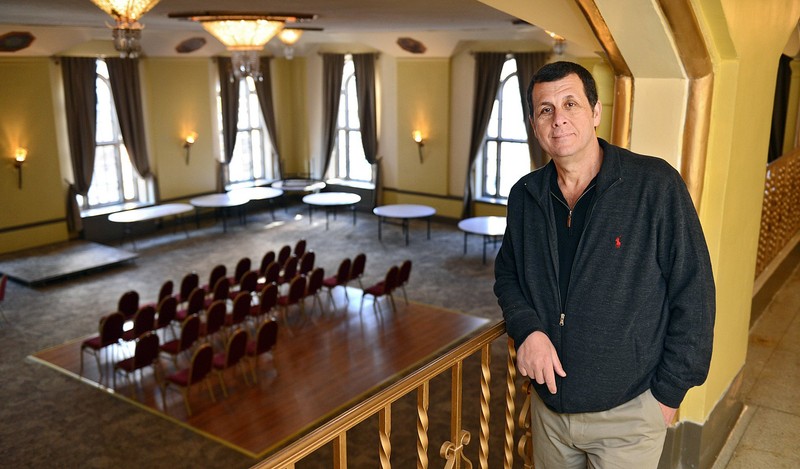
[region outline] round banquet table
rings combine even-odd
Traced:
[[[249,198],[239,195],[231,195],[231,193],[217,193],[196,197],[189,200],[190,204],[195,207],[196,211],[202,208],[212,208],[222,210],[223,216],[223,231],[227,232],[227,211],[232,208],[242,206],[249,202]],[[196,217],[196,222],[199,227],[199,221]]]
[[[313,207],[324,207],[326,215],[326,230],[328,230],[329,224],[329,216],[331,212],[336,216],[336,211],[341,207],[350,207],[353,213],[353,224],[355,227],[356,221],[356,217],[355,204],[361,201],[361,197],[357,194],[345,192],[321,192],[310,194],[303,197],[302,201],[309,206],[309,221],[311,224],[313,217]]]
[[[406,245],[409,245],[409,219],[423,218],[427,219],[427,238],[430,239],[430,219],[436,213],[436,209],[432,207],[424,205],[408,204],[394,204],[381,206],[373,208],[373,213],[379,217],[379,228],[378,232],[380,241],[382,234],[382,223],[391,223],[386,219],[399,219],[402,227]]]
[[[458,228],[464,232],[464,255],[467,251],[467,238],[469,234],[479,235],[483,237],[483,263],[486,264],[486,245],[490,243],[496,244],[500,237],[504,235],[506,227],[506,217],[492,216],[482,216],[469,218],[462,220],[458,223]]]

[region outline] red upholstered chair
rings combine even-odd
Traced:
[[[235,267],[233,276],[228,277],[231,286],[238,285],[245,273],[251,270],[251,259],[248,257],[242,257],[237,263]]]
[[[302,258],[306,251],[307,245],[307,243],[305,239],[301,239],[296,242],[296,243],[293,250],[293,254],[295,257]]]
[[[283,245],[279,251],[277,256],[277,260],[278,264],[282,267],[290,257],[292,253],[292,247],[288,245]]]
[[[197,316],[202,312],[205,304],[205,291],[197,286],[191,293],[188,298],[185,308],[179,309],[176,313],[176,320],[183,321],[190,316]]]
[[[206,291],[207,295],[211,295],[216,287],[218,280],[222,278],[226,278],[227,274],[227,269],[225,265],[221,264],[216,264],[212,269],[209,274],[208,282],[200,288]]]
[[[250,312],[252,297],[249,292],[241,292],[233,299],[233,306],[231,312],[226,315],[225,326],[229,328],[236,328],[242,325],[246,320]]]
[[[162,403],[165,414],[167,409],[166,400],[166,394],[167,390],[174,386],[178,388],[181,392],[188,417],[192,415],[188,397],[188,393],[192,385],[205,382],[209,393],[213,402],[217,402],[209,378],[212,370],[213,350],[211,346],[207,344],[202,344],[193,354],[188,367],[166,376],[162,388]]]
[[[393,311],[396,311],[395,303],[392,294],[397,285],[397,280],[399,269],[397,266],[392,266],[387,272],[383,280],[365,289],[364,289],[359,312],[360,314],[363,307],[364,300],[368,294],[373,297],[373,308],[377,314],[380,307],[379,298],[387,296],[390,300],[390,305]]]
[[[199,277],[197,273],[192,272],[185,275],[181,281],[179,291],[177,297],[179,307],[183,303],[187,302],[190,295],[194,289],[199,287]]]
[[[215,336],[223,332],[223,328],[225,325],[227,311],[226,300],[217,300],[210,304],[206,312],[206,318],[205,322],[201,322],[200,327],[199,336],[204,339],[213,346],[213,341]],[[220,280],[225,281],[225,279]]]
[[[208,308],[213,302],[221,300],[224,301],[228,299],[230,295],[230,284],[227,278],[223,277],[222,278],[218,278],[216,283],[213,288],[211,296],[207,296],[204,300],[204,308]]]
[[[127,320],[133,317],[139,309],[139,295],[137,291],[131,290],[123,293],[118,300],[118,304],[117,311],[121,312]]]
[[[156,311],[155,307],[148,305],[143,305],[134,316],[132,328],[124,331],[122,339],[127,342],[135,340],[146,333],[153,331],[155,328],[155,323]]]
[[[129,385],[131,385],[131,397],[134,398],[134,387],[131,381],[131,374],[135,374],[138,369],[141,375],[143,369],[149,366],[157,366],[159,363],[159,339],[157,334],[151,331],[144,334],[137,339],[133,356],[118,362],[114,365],[113,387],[116,391],[116,375],[120,372],[125,373]]]
[[[259,274],[259,281],[265,277],[266,270],[269,265],[276,260],[276,253],[271,250],[265,253],[261,260],[258,272]]]
[[[267,285],[272,284],[277,284],[278,280],[279,280],[281,267],[277,261],[272,261],[267,267],[264,274],[263,278],[258,281],[257,290],[260,291],[264,289]]]
[[[315,253],[312,251],[307,251],[300,257],[298,273],[301,275],[307,275],[314,269],[315,261]]]
[[[288,324],[288,311],[290,306],[297,305],[300,311],[300,317],[305,318],[304,305],[304,298],[306,290],[306,278],[302,276],[297,276],[291,281],[287,295],[280,296],[278,299],[278,304],[282,309],[282,317],[284,324]]]
[[[405,285],[409,282],[412,265],[412,261],[408,259],[403,261],[399,267],[398,273],[397,286],[402,289],[406,305],[408,303],[407,294],[405,289]]]
[[[175,332],[172,327],[175,320],[176,322],[177,306],[177,298],[173,296],[168,296],[162,300],[156,308],[157,314],[155,329],[156,331],[170,327],[169,328],[175,338]]]
[[[365,271],[366,257],[366,253],[358,253],[353,259],[349,281],[356,280],[358,281],[360,287],[363,289],[364,287],[361,279]]]
[[[258,283],[258,273],[255,271],[247,271],[241,278],[237,288],[229,292],[229,298],[234,299],[239,293],[246,292],[251,294],[257,291]]]
[[[278,298],[278,287],[274,283],[270,283],[263,289],[259,295],[259,299],[258,304],[252,306],[249,313],[250,318],[259,322],[269,318],[272,310],[277,304]]]
[[[4,300],[8,277],[5,273],[0,278],[0,314],[3,318],[5,322],[8,322],[3,310],[2,303]]]
[[[179,337],[165,343],[160,346],[160,351],[170,356],[177,370],[178,365],[178,359],[179,355],[191,349],[195,344],[199,338],[200,324],[200,319],[197,315],[193,315],[186,318],[182,323]]]
[[[284,266],[281,274],[278,279],[277,284],[280,286],[287,283],[291,282],[298,274],[298,268],[299,258],[293,256],[288,259]]]
[[[336,310],[336,305],[331,291],[338,286],[343,286],[345,293],[345,297],[348,301],[349,299],[346,286],[350,279],[350,275],[352,262],[349,258],[345,258],[341,262],[335,276],[328,277],[323,279],[323,287],[327,288],[332,305]]]
[[[120,312],[114,312],[100,319],[99,324],[99,334],[83,341],[81,345],[81,362],[79,375],[82,376],[84,365],[83,354],[87,352],[95,356],[100,379],[101,381],[103,377],[103,367],[101,366],[100,353],[104,350],[109,351],[112,347],[120,342],[123,334],[123,325],[125,321],[124,315]]]
[[[225,351],[215,354],[212,361],[213,367],[218,377],[224,396],[228,396],[227,388],[223,376],[224,371],[229,368],[237,367],[241,368],[245,381],[249,384],[246,371],[245,364],[242,360],[245,356],[248,337],[246,330],[240,329],[231,335],[226,344]]]
[[[254,382],[258,382],[256,371],[257,364],[260,356],[271,351],[277,343],[278,329],[278,323],[273,320],[268,320],[261,323],[257,330],[256,335],[254,340],[249,340],[246,349],[246,355],[250,362],[251,366],[251,370]]]
[[[173,295],[174,287],[174,282],[171,280],[166,280],[161,286],[159,290],[157,298],[155,302],[145,304],[158,308],[158,306],[163,300],[165,298]]]
[[[324,269],[320,268],[315,268],[307,277],[306,297],[312,297],[312,308],[315,301],[318,304],[321,315],[324,311],[324,309],[319,294],[323,286],[324,274]]]

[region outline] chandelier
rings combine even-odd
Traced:
[[[115,21],[115,25],[111,27],[114,46],[115,50],[119,51],[122,58],[137,58],[141,50],[141,31],[144,27],[138,21],[141,17],[157,4],[160,0],[90,0],[96,5],[112,17]]]
[[[216,12],[206,12],[202,13],[169,13],[170,17],[186,18],[201,23],[203,28],[222,43],[231,52],[232,70],[232,78],[237,80],[249,76],[257,80],[263,79],[259,68],[259,53],[269,41],[281,31],[288,22],[292,24],[314,19],[317,15],[295,14],[272,14],[250,13]]]

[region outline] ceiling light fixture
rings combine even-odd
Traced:
[[[300,38],[302,36],[303,30],[299,29],[289,28],[284,28],[278,35],[279,40],[284,44],[284,55],[287,60],[291,60],[294,56],[294,46]]]
[[[161,0],[90,0],[97,6],[115,19],[115,25],[111,27],[115,50],[119,51],[122,58],[137,58],[141,50],[141,31],[144,27],[138,21],[141,17],[157,4]]]
[[[257,80],[261,80],[261,73],[259,69],[259,53],[270,40],[283,29],[286,23],[295,23],[314,19],[317,15],[293,14],[273,14],[251,13],[217,12],[204,12],[202,13],[170,13],[168,17],[186,18],[201,23],[204,29],[226,46],[227,50],[231,51],[233,79],[239,79],[250,76]]]

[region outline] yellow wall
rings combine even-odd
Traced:
[[[40,223],[46,224],[14,231],[0,232],[0,253],[66,240],[67,234],[65,221],[66,201],[58,157],[59,152],[56,135],[50,58],[13,58],[0,61],[0,147],[0,230]],[[22,189],[18,188],[18,174],[13,165],[13,157],[17,147],[27,148],[28,154],[22,169]]]
[[[279,154],[284,163],[284,170],[287,174],[310,173],[310,160],[308,106],[305,90],[307,86],[306,72],[307,62],[304,58],[298,57],[291,60],[281,59],[273,59],[272,64],[273,92],[278,136]]]

